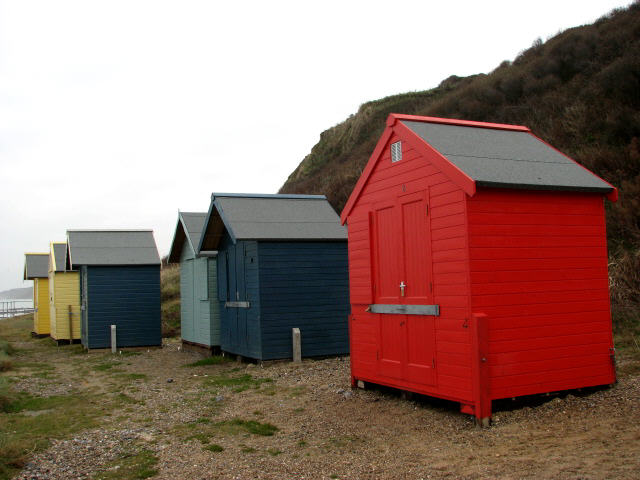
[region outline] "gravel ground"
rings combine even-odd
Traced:
[[[437,479],[444,478],[569,479],[640,478],[640,381],[638,371],[622,375],[616,387],[499,403],[495,408],[494,425],[488,429],[477,429],[469,416],[459,413],[457,404],[431,399],[404,400],[393,390],[350,390],[348,357],[305,361],[300,365],[284,362],[263,365],[231,363],[185,368],[181,366],[201,358],[199,354],[181,349],[177,342],[170,342],[162,348],[114,357],[104,353],[73,354],[70,347],[51,348],[39,353],[39,361],[55,366],[53,378],[24,377],[15,384],[17,388],[44,396],[73,391],[110,395],[123,394],[134,400],[101,420],[101,427],[76,434],[73,438],[53,441],[48,449],[34,455],[16,479],[86,479],[107,468],[118,478],[112,462],[143,447],[157,455],[157,479],[329,479]],[[231,419],[269,423],[280,429],[272,436],[262,436],[224,426]],[[92,367],[101,362],[112,362],[115,366],[102,371]],[[217,444],[224,450],[215,453],[205,447]],[[30,341],[18,346],[28,356]],[[229,378],[241,378],[237,384],[222,384]],[[145,378],[134,378],[129,374],[145,374]]]

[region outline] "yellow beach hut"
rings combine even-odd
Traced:
[[[25,253],[24,280],[33,280],[33,303],[34,307],[33,322],[33,329],[32,334],[35,336],[47,336],[50,332],[50,318],[49,297],[48,274],[49,253]]]
[[[67,269],[67,242],[51,242],[50,247],[48,275],[49,279],[50,329],[50,336],[57,341],[68,341],[79,340],[81,335],[80,328],[80,309],[79,272]]]

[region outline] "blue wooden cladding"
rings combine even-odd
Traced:
[[[301,331],[303,357],[346,354],[349,350],[347,318],[350,310],[346,235],[340,230],[337,216],[323,196],[272,195],[238,195],[214,194],[200,242],[200,249],[217,250],[217,298],[219,305],[221,330],[220,345],[223,351],[260,360],[292,358],[292,329],[298,327]]]
[[[80,270],[80,278],[82,325],[81,329],[83,346],[89,349],[110,347],[110,325],[116,325],[117,337],[117,347],[152,346],[161,345],[160,296],[160,265],[146,265],[144,266],[82,266]]]
[[[68,254],[67,259],[67,268],[79,270],[80,278],[81,342],[86,349],[111,348],[111,324],[116,326],[116,347],[160,346],[162,342],[161,333],[160,260],[151,230],[68,230],[67,235]]]

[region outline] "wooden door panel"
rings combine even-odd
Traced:
[[[424,385],[434,385],[435,351],[435,328],[433,316],[428,316],[406,315],[406,322],[407,350],[407,360],[405,373],[405,377],[408,381]]]
[[[374,222],[375,241],[374,272],[375,286],[374,299],[375,303],[390,304],[399,303],[400,252],[397,228],[396,208],[391,204],[376,211]]]
[[[423,192],[402,198],[400,205],[401,209],[402,225],[403,280],[406,285],[403,303],[422,305],[432,304],[431,283],[431,266],[430,237],[429,233],[427,203]]]
[[[379,314],[379,327],[380,339],[378,355],[378,361],[380,373],[386,376],[399,379],[403,377],[403,364],[405,363],[404,334],[403,316],[399,315],[393,315]]]

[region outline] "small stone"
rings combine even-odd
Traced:
[[[173,381],[172,377],[171,379],[170,377],[168,380],[167,378],[167,383],[172,383]]]
[[[218,395],[215,397],[215,401],[218,402],[220,402],[224,400],[224,397],[222,395]]]

